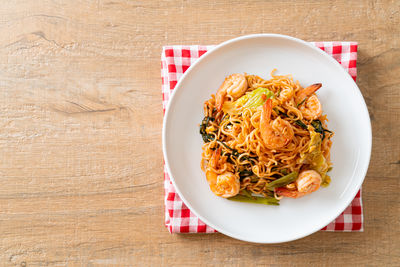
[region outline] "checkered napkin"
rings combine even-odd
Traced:
[[[164,113],[173,90],[185,71],[201,56],[215,46],[200,46],[196,45],[186,46],[176,45],[163,47],[161,59],[162,67],[161,71],[162,83],[163,107]],[[164,167],[165,208],[165,224],[170,233],[212,233],[216,231],[200,220],[183,202],[175,190],[165,166]],[[356,80],[357,42],[312,42],[312,44],[321,49],[338,61],[354,80]],[[363,216],[361,194],[361,189],[349,206],[336,219],[321,230],[326,231],[363,231]]]

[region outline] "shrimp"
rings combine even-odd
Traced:
[[[240,184],[239,177],[231,172],[227,171],[222,173],[218,175],[215,171],[215,169],[218,169],[219,160],[219,156],[221,152],[221,148],[217,148],[219,149],[215,150],[210,160],[206,169],[206,177],[210,187],[211,191],[216,195],[221,197],[226,198],[232,197],[238,194],[240,189]]]
[[[314,120],[319,118],[322,114],[322,107],[320,102],[316,95],[313,95],[309,97],[299,108],[304,118],[308,119],[309,120]]]
[[[317,172],[313,170],[305,170],[307,171],[302,171],[299,175],[298,179],[296,180],[295,185],[296,189],[292,190],[288,189],[288,188],[292,187],[290,186],[275,188],[275,193],[279,196],[281,196],[293,198],[298,198],[309,194],[319,189],[322,181],[321,175]]]
[[[299,104],[305,100],[308,97],[315,93],[318,89],[322,87],[322,85],[321,83],[317,83],[309,86],[298,91],[296,97],[296,103]]]
[[[317,83],[310,86],[299,91],[296,97],[296,101],[298,105],[300,105],[299,109],[304,117],[305,118],[309,120],[314,120],[321,116],[322,114],[322,107],[320,102],[316,95],[314,94],[322,85],[321,83]]]
[[[289,122],[284,120],[279,117],[271,122],[272,100],[268,98],[265,103],[261,112],[260,125],[260,130],[261,136],[266,146],[270,149],[274,149],[281,148],[285,146],[293,139],[294,135],[293,129]]]
[[[216,107],[219,112],[222,108],[225,100],[227,96],[228,97],[233,101],[244,95],[248,87],[248,84],[246,79],[244,75],[242,74],[233,74],[227,77],[226,77],[224,81],[218,90],[216,94]]]

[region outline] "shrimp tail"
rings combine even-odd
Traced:
[[[221,155],[221,147],[219,147],[219,148],[215,150],[210,160],[210,163],[209,163],[212,168],[217,168],[218,163],[220,155]]]
[[[309,95],[310,95],[314,93],[323,86],[322,85],[321,83],[315,83],[317,84],[313,84],[309,86],[306,89],[305,87],[305,92]]]
[[[304,102],[305,98],[306,98],[310,96],[316,92],[316,91],[322,87],[322,84],[320,83],[315,83],[317,84],[313,84],[305,88],[300,91],[297,97],[297,102],[298,104]]]
[[[262,118],[261,119],[262,123],[269,123],[271,117],[272,105],[272,100],[268,98],[263,106]]]
[[[301,197],[305,195],[305,193],[299,192],[295,190],[290,190],[284,187],[277,187],[279,188],[275,188],[275,191],[276,195],[286,197],[293,198],[297,198]]]
[[[227,94],[227,92],[223,90],[219,91],[218,91],[216,95],[216,108],[218,112],[221,111],[225,100],[225,98]]]

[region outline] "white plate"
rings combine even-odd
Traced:
[[[166,165],[174,186],[186,205],[203,221],[223,234],[245,241],[263,243],[276,243],[289,241],[304,237],[321,229],[337,217],[351,202],[362,184],[368,168],[371,149],[371,129],[369,115],[363,98],[357,86],[348,73],[331,57],[321,50],[301,40],[288,36],[273,34],[260,34],[240,37],[223,43],[207,53],[188,69],[176,86],[166,112],[163,128],[163,149]],[[199,133],[199,124],[203,117],[203,103],[216,91],[227,75],[234,73],[243,73],[256,74],[266,79],[270,79],[270,71],[275,68],[279,69],[277,74],[290,74],[304,86],[319,82],[324,85],[318,92],[324,111],[328,116],[330,129],[335,132],[331,156],[334,168],[330,173],[332,181],[329,187],[323,188],[308,196],[298,199],[282,199],[279,207],[230,201],[216,196],[210,191],[205,176],[200,167],[202,138]]]

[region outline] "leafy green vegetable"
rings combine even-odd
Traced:
[[[272,92],[265,88],[260,87],[251,92],[245,95],[248,96],[248,100],[243,104],[243,108],[256,108],[264,104],[265,102],[268,98],[272,98],[274,96],[273,92]],[[265,96],[265,97],[263,96],[264,94]]]
[[[293,172],[291,173],[273,181],[268,184],[267,185],[267,189],[271,190],[271,191],[275,189],[273,188],[280,187],[284,186],[293,182],[297,179],[298,175],[298,173],[297,172]]]
[[[284,175],[285,175],[289,174],[287,169],[282,169],[280,172]]]
[[[244,109],[253,109],[258,107],[264,104],[266,100],[266,99],[274,97],[274,93],[269,90],[265,88],[260,87],[250,92],[249,92],[235,101],[233,102],[225,102],[222,109],[225,113],[233,113],[231,114],[239,113]]]
[[[322,185],[326,187],[329,183],[330,179],[326,173],[328,172],[329,168],[327,161],[323,155],[321,149],[321,145],[322,141],[321,138],[321,134],[313,130],[310,130],[310,135],[311,139],[307,150],[300,154],[301,162],[303,162],[310,165],[311,168],[316,171],[321,175],[322,179]]]
[[[254,183],[258,182],[260,178],[254,174],[252,173],[254,172],[250,171],[244,170],[245,171],[240,171],[239,173],[240,181],[243,181],[245,179],[250,178],[250,182]]]
[[[306,129],[307,129],[307,126],[300,120],[296,120],[295,123],[301,127],[301,128]],[[277,114],[283,117],[289,118],[287,117],[290,117],[286,114],[275,108],[274,109],[276,113],[277,111]]]
[[[232,154],[230,153],[226,153],[223,155],[227,156],[227,162],[232,163],[230,164],[235,164],[235,163],[231,158]]]
[[[272,198],[261,197],[253,196],[237,195],[235,196],[227,199],[229,200],[241,202],[255,203],[259,204],[272,205],[279,205],[279,200]]]
[[[206,143],[211,141],[215,139],[214,135],[210,134],[207,134],[206,129],[207,128],[210,121],[214,121],[215,119],[212,117],[204,117],[200,126],[200,133],[202,136],[204,142]]]
[[[321,134],[322,136],[322,141],[325,137],[324,128],[323,129],[322,124],[320,120],[315,120],[311,122],[311,125],[314,127],[315,131],[316,132]]]
[[[225,147],[230,150],[231,150],[232,154],[232,156],[237,157],[240,155],[236,149],[233,149],[223,142],[221,141],[217,141],[217,142]]]
[[[251,193],[247,190],[245,189],[241,189],[243,190],[240,190],[239,194],[243,195],[247,197],[251,197],[250,198],[252,197]]]
[[[248,156],[246,155],[241,158],[241,159],[245,160],[249,160],[252,159],[256,160],[259,158],[256,156]]]
[[[264,191],[264,193],[268,194],[266,195],[272,198],[276,198],[274,196],[274,192],[272,191]]]
[[[278,109],[277,108],[273,108],[277,114],[287,118],[288,116],[288,115],[282,112]]]
[[[325,136],[325,132],[327,132],[331,133],[332,132],[328,130],[324,128],[323,129],[322,122],[319,120],[313,120],[311,123],[311,125],[315,128],[315,132],[320,133],[322,136],[322,140],[324,140]]]
[[[307,125],[306,125],[300,120],[296,120],[295,123],[299,125],[301,128],[306,129],[307,129]]]

